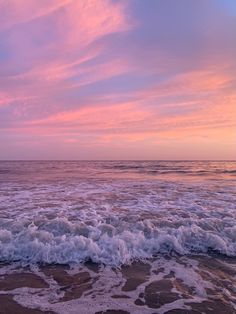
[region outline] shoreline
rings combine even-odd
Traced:
[[[236,307],[233,303],[236,299],[236,292],[234,288],[236,283],[236,258],[229,258],[210,256],[191,255],[193,256],[177,256],[167,257],[161,256],[142,262],[135,261],[130,265],[124,265],[119,268],[88,262],[84,264],[71,266],[67,265],[34,265],[23,267],[16,263],[0,264],[0,314],[11,314],[15,313],[24,314],[80,313],[97,314],[155,313],[160,314],[195,313],[213,313],[217,314],[226,313],[234,313]]]

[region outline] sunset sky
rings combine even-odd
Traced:
[[[0,159],[236,159],[236,0],[129,0],[0,0]]]

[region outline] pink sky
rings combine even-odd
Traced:
[[[0,1],[0,159],[236,159],[236,153],[236,5],[234,0],[184,0],[174,1],[110,0],[24,0]]]

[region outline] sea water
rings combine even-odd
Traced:
[[[198,281],[203,280],[199,273],[198,265],[202,258],[210,260],[230,259],[230,267],[235,267],[234,261],[236,256],[236,163],[231,161],[76,161],[0,161],[0,260],[8,271],[15,265],[19,268],[58,264],[72,267],[83,267],[84,263],[94,263],[103,269],[99,280],[107,276],[107,285],[114,269],[120,269],[135,262],[149,264],[149,273],[146,277],[148,284],[172,272],[182,281],[195,287],[195,296],[203,301],[207,294],[206,288],[211,289],[215,284],[211,279],[201,285]],[[73,313],[74,305],[69,309],[71,303],[65,302],[65,309],[61,310],[55,305],[51,307],[48,299],[46,309]],[[150,313],[145,301],[142,310],[137,306],[130,312]],[[158,264],[160,268],[165,266],[159,278],[154,272]],[[184,308],[183,297],[169,309],[178,306]],[[118,281],[122,287],[120,274],[116,274],[114,281]],[[18,294],[18,301],[28,306],[25,298],[21,299]],[[123,300],[123,310],[127,310],[127,300]],[[230,303],[236,302],[232,293]],[[158,313],[165,313],[165,308],[161,308]],[[110,298],[103,304],[110,304]],[[104,310],[103,306],[97,309]]]

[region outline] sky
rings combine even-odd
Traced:
[[[184,159],[236,159],[236,0],[230,0],[92,0],[0,0],[0,160],[27,159],[124,159],[167,160]]]

